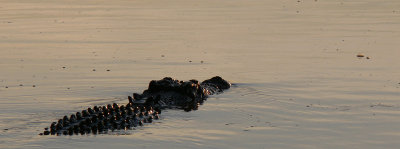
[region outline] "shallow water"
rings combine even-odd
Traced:
[[[146,148],[356,148],[397,148],[400,144],[400,101],[400,48],[400,0],[355,0],[351,1],[337,0],[294,0],[210,1],[179,0],[165,1],[156,0],[144,1],[46,1],[1,1],[0,11],[0,148],[125,148],[129,147]],[[211,96],[197,111],[187,112],[172,109],[162,113],[163,119],[135,130],[119,131],[104,135],[74,136],[41,136],[37,135],[53,121],[91,106],[112,103],[127,103],[126,96],[134,92],[142,92],[147,86],[149,81],[169,76],[182,80],[194,79],[203,80],[217,75],[236,83],[234,87],[222,94]],[[358,53],[369,57],[357,58]]]

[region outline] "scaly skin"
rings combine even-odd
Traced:
[[[225,80],[218,76],[217,76],[199,83],[197,80],[181,81],[167,77],[159,81],[154,80],[149,83],[149,87],[142,94],[134,93],[132,97],[128,96],[129,103],[120,106],[115,103],[104,106],[95,106],[74,114],[69,117],[65,116],[57,122],[52,123],[49,128],[45,128],[45,131],[38,135],[62,135],[87,134],[91,133],[95,134],[100,133],[105,133],[109,130],[122,129],[130,129],[134,127],[141,126],[145,123],[151,123],[155,120],[159,119],[159,115],[163,109],[183,109],[186,111],[197,110],[198,106],[206,100],[208,96],[230,88],[231,84]]]

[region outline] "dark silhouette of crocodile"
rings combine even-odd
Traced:
[[[149,87],[142,94],[134,93],[133,97],[128,96],[129,103],[120,106],[115,103],[104,106],[95,106],[74,114],[69,117],[65,116],[57,122],[52,123],[49,128],[45,128],[44,132],[38,135],[63,135],[107,133],[108,130],[123,129],[130,129],[134,127],[143,126],[144,123],[151,123],[155,120],[159,119],[159,115],[163,109],[182,109],[186,111],[197,110],[198,106],[204,102],[209,95],[222,92],[222,91],[231,87],[231,84],[227,81],[218,76],[217,76],[199,83],[197,80],[181,81],[166,77],[161,80],[154,80],[149,83]]]

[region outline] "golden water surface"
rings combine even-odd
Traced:
[[[0,148],[308,148],[399,148],[400,135],[400,1],[394,0],[183,0],[0,0]],[[212,96],[197,111],[187,112],[176,110],[168,110],[162,114],[162,120],[135,130],[124,130],[102,135],[48,136],[38,136],[50,123],[65,115],[71,114],[91,106],[112,103],[127,103],[126,97],[133,92],[142,92],[150,81],[168,76],[183,80],[194,79],[203,80],[218,75],[237,84],[223,94]]]

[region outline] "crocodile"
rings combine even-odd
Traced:
[[[102,134],[106,133],[110,130],[112,131],[120,129],[132,129],[136,127],[142,126],[146,123],[150,123],[160,118],[161,111],[165,109],[181,109],[185,111],[197,110],[199,106],[206,100],[209,95],[218,94],[231,87],[232,84],[218,76],[200,82],[194,79],[187,81],[182,81],[174,79],[170,77],[166,77],[160,80],[152,80],[149,84],[148,89],[144,90],[142,94],[137,93],[133,93],[132,96],[128,96],[128,103],[125,105],[119,105],[116,103],[110,104],[103,106],[94,106],[71,115],[69,117],[66,115],[57,122],[52,122],[50,127],[46,127],[40,135],[67,135]]]

